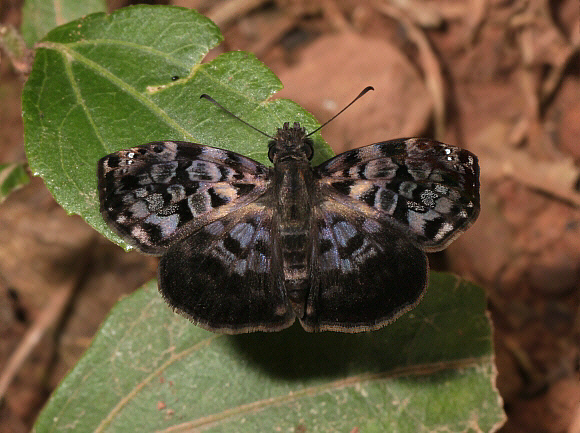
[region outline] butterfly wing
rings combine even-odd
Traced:
[[[377,211],[378,218],[389,218],[405,232],[409,231],[417,245],[429,252],[442,250],[457,236],[468,228],[477,218],[479,211],[479,169],[477,157],[466,150],[427,139],[412,138],[388,141],[345,152],[314,168],[323,193],[331,194],[342,203],[365,212],[372,209]]]
[[[208,330],[231,334],[256,331],[276,331],[290,326],[294,321],[295,317],[285,293],[277,245],[272,225],[273,207],[270,202],[272,198],[270,192],[262,198],[210,223],[188,237],[174,244],[161,258],[158,273],[160,292],[171,306],[197,324]]]
[[[346,332],[357,332],[376,329],[394,320],[419,302],[426,288],[428,264],[426,255],[414,242],[408,234],[387,220],[379,220],[371,213],[365,213],[343,204],[331,197],[326,197],[314,211],[312,266],[311,286],[305,316],[300,320],[307,331],[319,331],[328,330]]]
[[[313,245],[311,255],[311,286],[305,314],[301,321],[305,329],[312,331],[327,330],[354,332],[376,329],[394,320],[419,302],[426,289],[428,264],[425,252],[443,249],[475,220],[479,211],[479,169],[476,156],[467,151],[426,139],[402,139],[379,143],[343,153],[315,168],[317,203],[313,211]]]
[[[127,242],[145,253],[161,255],[175,242],[184,238],[206,224],[255,200],[267,190],[269,183],[269,169],[260,163],[233,152],[187,142],[166,141],[154,142],[105,156],[98,162],[98,187],[102,214],[106,222]]]

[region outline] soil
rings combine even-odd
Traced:
[[[251,50],[280,77],[286,88],[277,95],[297,101],[323,122],[369,84],[376,89],[323,130],[323,135],[336,152],[400,136],[428,136],[472,150],[480,159],[482,209],[477,223],[444,252],[431,257],[434,266],[468,277],[486,289],[493,324],[499,387],[508,417],[501,433],[580,433],[580,10],[577,0],[526,0],[418,1],[394,2],[342,0],[309,1],[287,0],[250,2],[176,0],[160,3],[191,7],[218,21],[226,41],[208,57],[230,50]],[[133,252],[128,254],[101,237],[78,216],[70,216],[56,204],[40,179],[34,177],[29,184],[9,196],[0,209],[0,374],[25,334],[66,289],[61,313],[52,320],[29,357],[20,365],[0,407],[0,432],[28,432],[48,396],[83,353],[114,302],[155,275],[156,259]],[[0,68],[0,162],[25,162],[19,97],[25,78],[3,53]],[[20,26],[22,0],[0,2],[0,23]],[[135,2],[110,0],[109,11]],[[226,3],[236,4],[239,9],[224,9]]]

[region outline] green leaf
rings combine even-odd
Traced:
[[[30,166],[35,173],[41,175],[58,202],[70,213],[80,214],[90,224],[110,239],[127,248],[126,244],[106,226],[100,215],[96,185],[96,164],[101,157],[114,151],[157,140],[183,140],[233,150],[267,164],[267,139],[200,97],[203,93],[209,94],[245,120],[269,134],[274,134],[284,121],[299,122],[310,131],[317,126],[316,120],[296,104],[287,100],[265,101],[282,86],[278,78],[252,54],[235,52],[224,54],[207,63],[200,64],[205,54],[223,39],[219,29],[210,20],[190,9],[141,5],[118,10],[111,15],[94,14],[54,29],[38,44],[34,66],[24,89],[22,100],[26,150]],[[333,154],[318,135],[315,139],[315,163],[323,161]]]
[[[9,163],[7,164],[0,164],[0,203],[4,201],[9,194],[15,190],[25,185],[29,182],[29,178],[22,164],[18,163]]]
[[[422,303],[408,314],[381,330],[362,334],[306,333],[298,326],[274,334],[258,333],[234,336],[218,335],[202,330],[171,311],[158,294],[155,282],[118,303],[100,330],[89,350],[54,393],[36,423],[36,432],[63,431],[72,426],[77,431],[113,432],[150,431],[267,432],[271,431],[348,432],[358,428],[360,432],[416,432],[420,431],[489,432],[505,419],[495,384],[490,323],[485,313],[486,303],[483,290],[450,274],[432,273],[430,287]]]
[[[106,11],[106,5],[104,0],[26,0],[24,4],[21,31],[24,38],[28,45],[31,46],[49,31],[57,26],[91,13]]]

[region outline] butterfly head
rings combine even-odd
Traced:
[[[296,121],[291,127],[287,121],[282,128],[278,129],[277,133],[273,140],[269,143],[268,157],[272,163],[281,162],[287,160],[311,160],[313,155],[313,144],[312,139],[308,138],[304,128]]]

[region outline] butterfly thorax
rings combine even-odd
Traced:
[[[275,140],[270,147],[270,151],[274,164],[274,182],[277,200],[275,226],[279,232],[280,250],[285,289],[293,309],[298,317],[303,316],[310,283],[309,274],[309,264],[311,249],[311,237],[313,194],[313,171],[309,162],[312,152],[311,142],[306,137],[303,129],[296,122],[292,128],[286,123],[283,128],[279,129]]]

